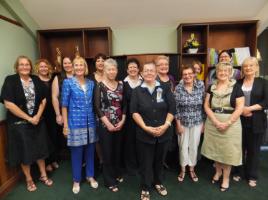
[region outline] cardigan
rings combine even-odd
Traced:
[[[19,74],[13,74],[15,75],[10,75],[6,77],[1,91],[1,102],[4,103],[4,100],[11,102],[18,106],[21,110],[30,116],[33,116],[37,114],[40,105],[42,101],[42,100],[46,98],[46,89],[44,84],[38,77],[34,75],[30,75],[34,85],[35,95],[35,104],[33,113],[30,115],[27,108],[26,103],[26,99],[23,88],[21,80]],[[20,118],[19,118],[9,111],[7,111],[7,121],[8,123],[12,123],[24,120]]]
[[[251,115],[252,120],[252,124],[253,132],[256,133],[261,133],[265,132],[267,125],[267,119],[264,110],[268,108],[268,81],[262,78],[258,77],[254,79],[254,80],[250,96],[250,106],[257,104],[259,104],[262,108],[262,110],[254,111],[252,113],[252,117]],[[237,83],[241,89],[243,84],[244,79],[242,79],[237,82]],[[241,117],[242,121],[242,125],[243,123],[243,116]]]

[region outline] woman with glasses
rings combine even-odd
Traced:
[[[44,85],[38,77],[32,74],[33,67],[30,59],[25,56],[19,56],[15,62],[14,67],[16,74],[7,76],[2,87],[1,94],[1,101],[5,106],[7,110],[7,121],[8,143],[8,161],[10,166],[15,166],[20,165],[25,176],[26,180],[26,185],[28,192],[34,192],[37,188],[33,180],[31,173],[31,165],[36,162],[41,173],[39,180],[47,186],[52,186],[53,181],[47,177],[45,166],[45,158],[47,158],[49,154],[47,129],[42,116],[46,103],[46,90]]]
[[[186,171],[186,166],[189,166],[189,174],[193,182],[197,182],[198,178],[195,172],[195,166],[197,162],[197,156],[201,133],[203,125],[204,114],[203,109],[204,94],[205,90],[203,82],[195,79],[195,75],[193,67],[189,65],[182,68],[182,80],[176,87],[174,93],[176,105],[176,113],[175,117],[176,121],[177,132],[180,136],[178,140],[179,146],[180,159],[181,171],[178,177],[178,181],[182,182],[184,179]]]

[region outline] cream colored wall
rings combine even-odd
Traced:
[[[136,28],[120,29],[112,28],[113,32],[113,55],[137,54],[150,53],[176,53],[177,51],[176,27],[156,27],[154,28]]]
[[[31,37],[33,36],[23,28],[12,24],[3,20],[0,20],[0,77],[0,89],[2,86],[2,84],[6,75],[14,73],[13,69],[13,65],[16,59],[20,55],[25,55],[29,56],[32,60],[36,60],[37,56],[37,46],[35,38]],[[0,4],[0,14],[10,18],[14,18],[15,17]],[[3,105],[4,104],[0,104],[0,120],[5,119],[5,109]],[[19,11],[23,13],[23,10]]]

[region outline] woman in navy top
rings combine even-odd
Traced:
[[[62,90],[62,110],[64,126],[63,132],[66,137],[67,135],[67,144],[71,150],[72,169],[73,175],[73,193],[77,194],[80,190],[81,173],[82,167],[83,155],[83,151],[84,153],[86,165],[86,179],[90,184],[92,188],[97,188],[98,184],[93,177],[94,177],[94,155],[95,143],[98,139],[95,130],[95,121],[93,109],[93,96],[94,82],[89,80],[84,77],[88,72],[86,61],[83,58],[79,57],[73,60],[74,72],[74,77],[69,79],[65,79],[63,83]]]

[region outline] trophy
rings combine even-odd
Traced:
[[[59,48],[57,46],[56,49],[56,54],[55,67],[54,68],[55,72],[60,72],[61,71],[62,61],[62,54]]]
[[[77,46],[79,45],[75,46],[75,58],[76,58],[80,57],[79,46]]]

